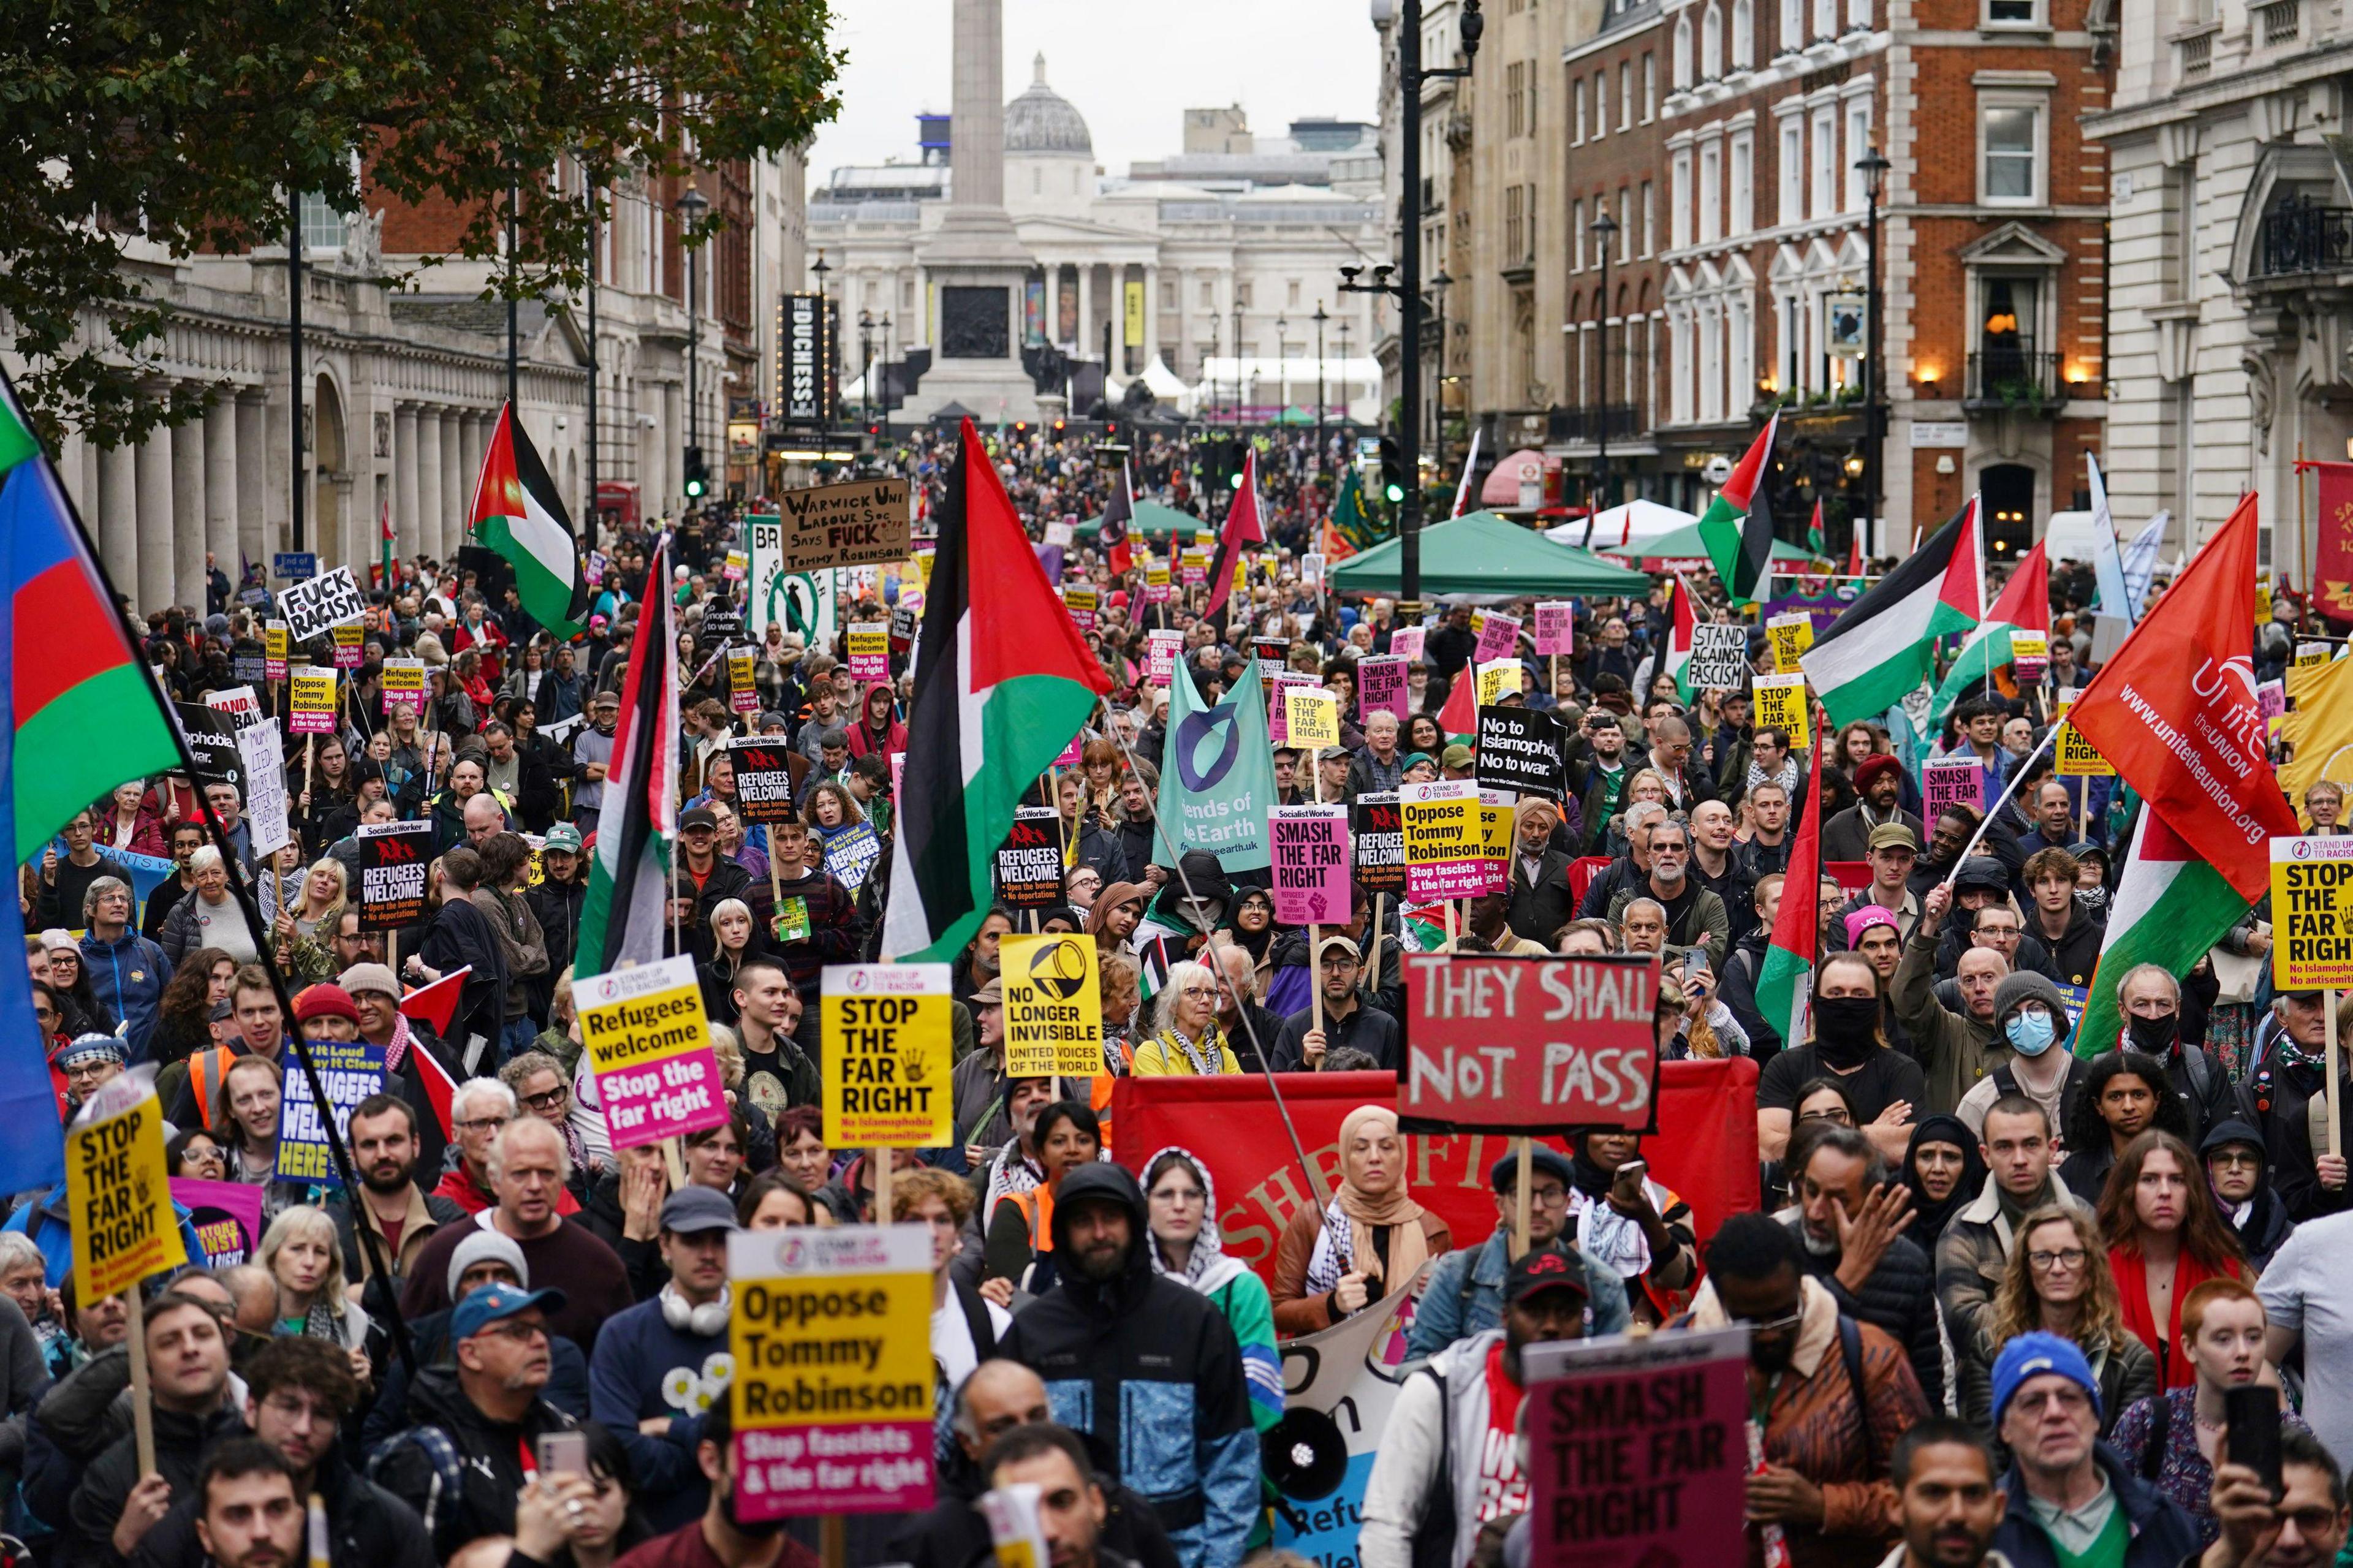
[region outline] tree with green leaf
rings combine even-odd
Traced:
[[[575,159],[598,194],[627,175],[672,175],[798,145],[836,113],[839,57],[826,47],[826,0],[7,0],[0,17],[0,320],[28,368],[16,387],[47,440],[76,427],[101,445],[118,445],[198,410],[201,392],[163,403],[143,393],[173,313],[142,254],[176,258],[284,244],[291,192],[315,193],[341,212],[361,211],[364,197],[450,203],[465,221],[453,255],[472,260],[502,256],[511,185],[522,190],[519,246],[493,288],[530,299],[580,289],[589,225],[607,215],[549,179],[563,161]]]

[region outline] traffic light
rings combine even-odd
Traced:
[[[702,448],[699,446],[690,446],[685,448],[683,465],[685,495],[691,500],[699,500],[705,495],[708,488],[707,470]]]
[[[1400,502],[1405,493],[1406,477],[1398,441],[1392,435],[1379,437],[1379,470],[1383,493],[1388,502],[1394,504]]]

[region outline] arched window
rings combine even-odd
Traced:
[[[1686,15],[1678,19],[1673,38],[1672,50],[1673,86],[1678,89],[1687,89],[1692,84],[1692,28],[1690,17]]]
[[[1735,71],[1751,69],[1755,64],[1754,45],[1753,0],[1734,0],[1731,16],[1730,65]]]
[[[1703,80],[1715,80],[1723,75],[1723,18],[1718,7],[1712,0],[1704,16],[1700,41],[1701,76]]]

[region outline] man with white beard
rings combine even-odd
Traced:
[[[1705,947],[1709,967],[1719,970],[1729,949],[1729,917],[1721,898],[1699,885],[1689,876],[1690,839],[1683,824],[1662,819],[1651,829],[1650,837],[1651,868],[1642,887],[1623,889],[1612,900],[1608,917],[1615,923],[1622,921],[1627,904],[1644,895],[1656,900],[1666,911],[1668,944],[1683,949]]]

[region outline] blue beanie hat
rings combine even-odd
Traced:
[[[2013,1337],[2003,1345],[1992,1372],[1992,1415],[1998,1426],[2012,1396],[2026,1380],[2040,1375],[2055,1373],[2076,1383],[2086,1392],[2095,1414],[2101,1413],[2098,1380],[2081,1349],[2072,1341],[2045,1331],[2031,1331]]]

